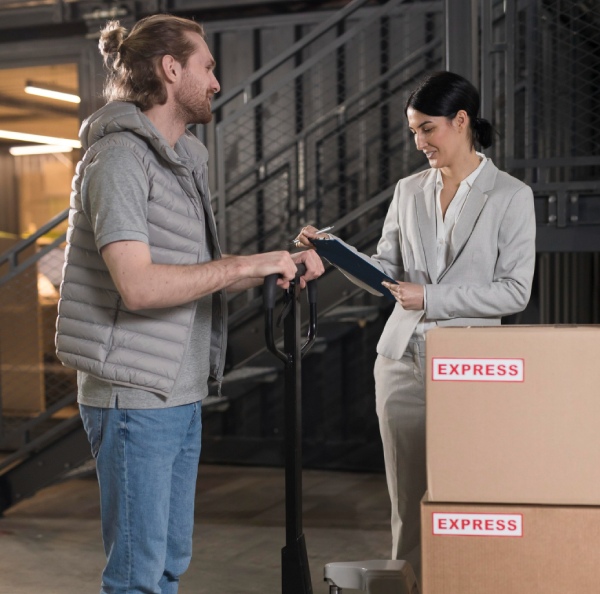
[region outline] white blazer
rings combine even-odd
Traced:
[[[446,270],[437,278],[436,250],[436,216],[434,198],[436,174],[435,168],[399,180],[387,214],[377,249],[371,260],[392,278],[409,282],[421,282],[424,274],[427,279],[426,317],[442,326],[499,326],[501,316],[523,311],[529,300],[535,263],[535,216],[532,190],[527,185],[499,169],[489,159],[474,183],[452,234],[450,250],[450,262]],[[405,310],[397,302],[377,345],[377,353],[397,361],[401,358],[423,312]],[[419,281],[414,281],[418,271]]]

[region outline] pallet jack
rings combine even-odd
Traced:
[[[265,318],[265,336],[267,348],[284,363],[285,393],[284,407],[285,445],[285,474],[286,544],[282,551],[282,594],[313,594],[305,540],[302,523],[302,418],[301,361],[315,341],[317,332],[317,281],[307,283],[309,310],[309,328],[306,342],[300,346],[301,317],[300,312],[300,288],[299,277],[305,273],[305,266],[300,264],[295,278],[284,292],[283,306],[277,325],[284,327],[283,351],[276,346],[274,335],[274,312],[278,274],[266,276],[263,291]],[[370,594],[418,594],[419,590],[416,578],[409,564],[402,560],[369,560],[353,562],[337,562],[326,564],[323,577],[329,584],[331,594],[341,594],[343,588],[359,589]]]
[[[300,264],[295,278],[284,292],[283,307],[278,322],[278,327],[283,321],[283,351],[276,346],[274,335],[274,311],[276,296],[278,274],[270,275],[265,278],[263,293],[265,313],[265,336],[267,348],[284,363],[285,396],[284,405],[285,453],[285,489],[286,543],[282,551],[282,594],[313,594],[312,586],[302,522],[302,418],[301,361],[316,339],[317,327],[317,285],[315,280],[306,283],[309,306],[309,327],[307,341],[300,346],[301,315],[299,298],[301,292],[299,279],[305,272],[305,266]]]

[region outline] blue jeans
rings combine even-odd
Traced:
[[[195,491],[201,445],[201,402],[164,409],[109,409],[80,405],[80,411],[96,463],[100,494],[102,533],[107,562],[102,575],[101,594],[177,594],[180,575],[188,568],[191,558]]]

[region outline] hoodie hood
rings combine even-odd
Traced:
[[[171,147],[145,114],[133,103],[113,101],[107,104],[83,121],[79,134],[83,150],[87,151],[91,146],[112,133],[130,132],[141,138],[166,160],[175,165],[187,165],[195,169],[197,165],[205,164],[208,160],[208,151],[204,146],[191,132],[187,131],[180,137],[174,148]]]

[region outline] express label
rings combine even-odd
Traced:
[[[523,520],[521,514],[489,514],[480,513],[476,514],[462,513],[443,513],[433,512],[433,535],[479,536],[490,536],[519,537],[523,535]]]
[[[432,362],[432,381],[484,381],[507,382],[524,382],[524,359],[492,358],[445,358],[433,357]]]

